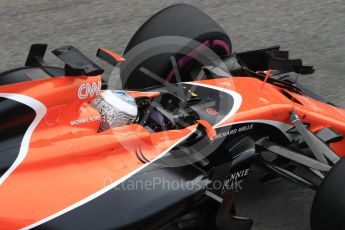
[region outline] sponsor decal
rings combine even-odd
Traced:
[[[243,189],[241,185],[241,184],[248,175],[250,170],[251,169],[247,168],[231,174],[225,179],[221,192],[222,194],[227,191],[238,191]]]
[[[97,96],[100,94],[101,90],[101,81],[96,81],[98,82],[87,83],[81,84],[78,90],[78,95],[79,99],[85,99],[89,97]]]
[[[233,135],[238,133],[246,131],[251,130],[254,128],[254,124],[248,124],[250,125],[246,125],[239,128],[232,129],[228,131],[223,132],[216,135],[216,139],[223,138],[227,136]]]
[[[72,126],[79,125],[79,124],[83,124],[96,121],[101,120],[101,115],[97,115],[92,117],[87,117],[75,120],[74,120],[70,122]]]
[[[212,108],[208,108],[207,107],[206,112],[211,115],[215,115],[219,114],[219,112]]]

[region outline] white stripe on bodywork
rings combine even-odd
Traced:
[[[30,125],[25,133],[21,143],[19,153],[16,159],[9,169],[1,176],[0,181],[0,187],[4,182],[10,175],[21,163],[25,158],[28,152],[30,140],[33,132],[34,130],[43,118],[45,115],[47,111],[47,109],[44,104],[35,99],[25,95],[9,93],[0,93],[0,97],[6,98],[26,105],[33,109],[35,111],[36,115],[34,120]]]
[[[188,138],[195,131],[194,129],[191,133],[182,138],[177,142],[162,153],[152,161],[143,165],[139,168],[135,170],[116,181],[93,194],[64,209],[56,213],[26,227],[22,228],[22,230],[27,230],[36,227],[60,216],[89,202],[95,199],[105,193],[114,188],[140,171],[157,160],[161,158],[165,155],[172,149],[179,144]],[[272,125],[278,128],[285,133],[289,129],[292,127],[291,125],[276,121],[266,120],[252,120],[237,122],[229,124],[220,125],[225,121],[231,118],[239,109],[242,103],[242,96],[236,92],[223,88],[200,83],[187,83],[185,84],[196,85],[203,87],[210,88],[227,93],[233,97],[234,102],[233,106],[227,115],[223,119],[213,126],[215,128],[219,128],[229,126],[236,124],[247,123],[264,123]]]
[[[22,230],[27,230],[36,227],[64,214],[83,205],[84,204],[89,202],[95,199],[105,193],[114,188],[121,183],[133,176],[137,173],[151,164],[161,158],[172,149],[179,144],[185,140],[189,137],[194,133],[196,129],[194,129],[188,134],[182,138],[163,152],[153,160],[150,162],[145,164],[133,171],[116,181],[100,190],[93,194],[62,210],[52,215],[41,220],[26,227],[22,228]]]

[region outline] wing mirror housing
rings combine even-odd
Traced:
[[[115,67],[118,63],[125,61],[125,58],[124,58],[120,55],[113,52],[107,49],[103,48],[99,48],[97,51],[97,52],[96,56],[109,64]]]
[[[199,125],[198,129],[199,128],[203,129],[206,133],[208,137],[211,141],[214,141],[216,138],[217,133],[213,126],[208,122],[205,120],[197,120],[197,122]]]

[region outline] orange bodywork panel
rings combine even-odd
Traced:
[[[97,94],[83,99],[78,98],[78,91],[82,85],[100,81],[100,77],[87,78],[61,77],[0,87],[0,92],[25,95],[40,101],[48,110],[32,134],[29,149],[25,158],[21,163],[0,187],[0,221],[1,229],[16,229],[24,227],[61,210],[104,188],[110,183],[114,183],[143,165],[138,159],[135,154],[136,149],[141,149],[147,159],[153,160],[183,137],[193,132],[194,126],[181,130],[175,130],[151,134],[141,126],[135,124],[108,130],[102,133],[98,132],[100,122],[99,113],[87,102],[96,98]]]

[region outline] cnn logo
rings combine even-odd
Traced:
[[[79,88],[78,93],[78,97],[81,99],[85,99],[89,97],[93,97],[95,95],[99,95],[101,91],[101,81],[97,81],[99,82],[86,83],[82,84]]]

